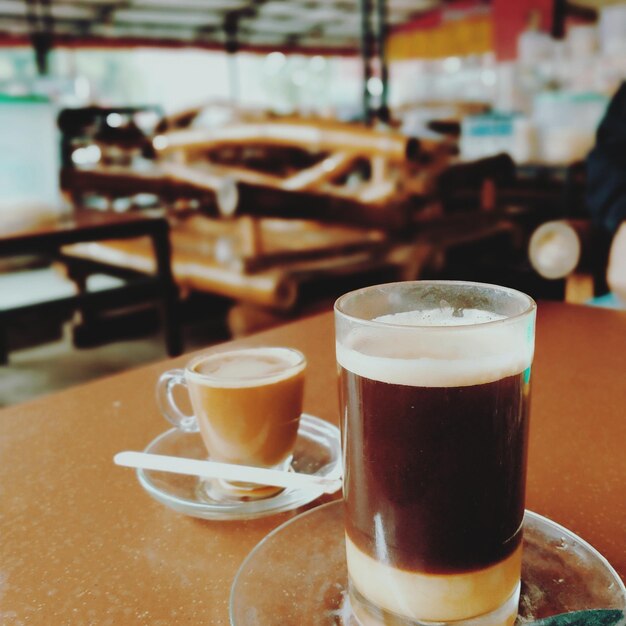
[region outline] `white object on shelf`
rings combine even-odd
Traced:
[[[536,131],[534,123],[529,119],[523,116],[507,114],[487,114],[476,116],[468,116],[463,119],[460,143],[461,158],[465,160],[473,160],[487,157],[502,153],[508,153],[517,163],[526,163],[534,160],[536,155]]]
[[[613,55],[626,52],[626,4],[616,4],[607,6],[601,8],[600,15],[598,23],[599,37],[602,53],[606,55]]]
[[[511,157],[518,163],[528,163],[536,160],[537,154],[537,130],[533,121],[526,117],[520,116],[514,119],[514,126],[513,141],[510,152]]]
[[[567,47],[571,56],[577,58],[587,58],[597,53],[598,45],[598,30],[595,25],[577,25],[569,27],[567,35]]]
[[[536,30],[526,30],[521,33],[518,39],[517,45],[518,57],[519,62],[524,65],[533,65],[551,58],[553,50],[553,41],[549,34]]]
[[[513,126],[514,116],[503,114],[484,114],[486,115],[467,116],[462,120],[460,146],[461,158],[465,160],[473,160],[491,156],[504,152],[510,152],[513,141],[514,130]]]
[[[565,91],[558,92],[544,92],[534,97],[533,118],[538,130],[538,156],[541,161],[551,164],[568,164],[585,158],[594,145],[596,131],[608,104],[608,99],[601,94],[589,92],[578,93]]]
[[[13,100],[0,100],[0,212],[15,211],[15,205],[32,205],[60,207],[59,172],[59,135],[56,122],[57,110],[53,104],[34,98],[17,98]]]
[[[595,132],[591,129],[577,129],[574,127],[559,127],[549,128],[543,129],[540,135],[540,160],[546,164],[561,165],[572,163],[577,161],[584,160],[593,147],[595,138]]]

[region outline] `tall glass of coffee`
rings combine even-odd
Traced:
[[[528,430],[528,408],[536,305],[530,297],[509,288],[466,282],[422,281],[373,286],[346,294],[335,305],[337,359],[340,373],[341,419],[345,461],[344,494],[346,517],[346,546],[352,610],[363,624],[454,624],[458,626],[511,626],[515,620],[519,596]]]

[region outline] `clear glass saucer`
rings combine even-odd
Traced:
[[[137,474],[140,484],[156,500],[173,509],[184,514],[204,519],[223,520],[242,520],[266,516],[297,508],[318,498],[323,492],[317,489],[286,489],[271,497],[256,500],[228,501],[213,500],[207,493],[203,479],[170,473],[138,469]],[[341,475],[340,433],[337,427],[317,417],[302,413],[292,463],[293,471],[321,476]],[[197,459],[207,459],[207,452],[199,433],[185,433],[177,429],[171,429],[157,437],[146,447],[145,452]]]
[[[308,511],[281,525],[260,542],[246,558],[234,580],[230,601],[230,620],[232,626],[254,626],[279,623],[284,626],[358,626],[346,600],[347,576],[345,561],[343,510],[342,501],[335,501]],[[620,578],[605,558],[590,545],[567,529],[537,514],[527,511],[524,520],[524,544],[521,593],[518,624],[569,611],[598,608],[626,608],[626,590]]]

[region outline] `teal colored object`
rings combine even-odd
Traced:
[[[573,612],[550,617],[533,622],[526,626],[626,626],[626,617],[624,611],[613,609],[603,609],[599,610],[590,610]]]
[[[484,114],[471,116],[467,116],[464,121],[464,131],[468,136],[479,137],[508,136],[512,135],[514,121],[516,116],[511,114],[495,113]]]
[[[50,101],[48,97],[43,95],[35,94],[13,95],[12,94],[0,93],[0,103],[4,104],[37,103],[49,103]]]
[[[622,302],[613,294],[609,293],[602,296],[596,297],[592,299],[587,302],[588,305],[598,307],[604,308],[619,309],[626,309],[626,305]]]

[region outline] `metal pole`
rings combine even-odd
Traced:
[[[41,0],[38,5],[37,0],[27,0],[26,10],[27,14],[27,19],[30,30],[30,37],[34,52],[36,64],[39,75],[44,76],[48,74],[49,70],[49,53],[52,48],[53,40],[53,20],[49,0]]]
[[[361,50],[363,66],[363,117],[366,123],[370,122],[372,117],[371,102],[371,95],[368,88],[368,82],[372,75],[371,61],[373,54],[373,37],[370,20],[371,16],[372,8],[371,0],[360,0],[361,24]]]
[[[237,52],[239,48],[238,36],[239,16],[237,12],[227,14],[224,22],[225,42],[225,46],[227,57],[229,80],[230,99],[233,104],[238,103],[240,94],[239,85],[239,75],[237,61]]]
[[[568,11],[568,5],[567,0],[553,0],[551,34],[554,39],[563,39],[565,32],[565,23]]]
[[[386,0],[376,0],[376,13],[377,17],[376,40],[376,44],[380,67],[380,77],[382,85],[382,91],[380,101],[379,117],[384,118],[380,121],[387,122],[389,117],[388,110],[389,82],[389,76],[386,50],[387,36],[387,4]]]

